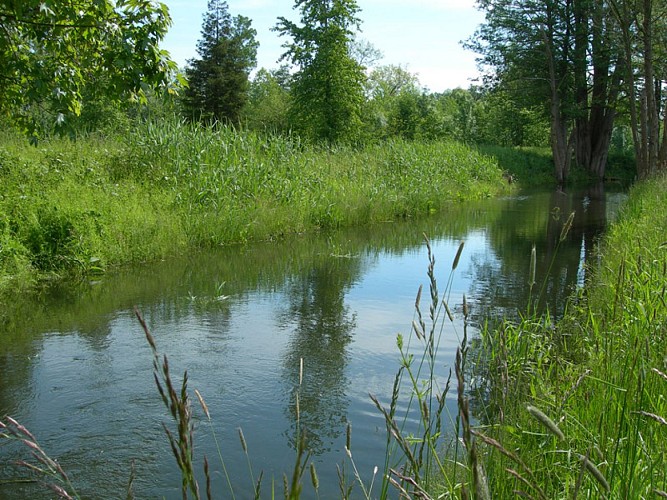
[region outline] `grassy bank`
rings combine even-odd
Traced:
[[[482,413],[477,446],[483,452],[485,472],[493,498],[510,498],[520,491],[537,498],[643,498],[666,495],[667,479],[664,464],[667,447],[667,368],[666,364],[667,316],[667,211],[667,178],[663,177],[634,187],[618,222],[613,225],[604,241],[601,261],[585,295],[574,297],[564,318],[554,325],[549,318],[528,316],[518,325],[507,324],[484,333],[477,353],[486,383],[476,388],[492,401]]]
[[[222,128],[212,129],[173,121],[140,125],[119,139],[50,140],[33,149],[23,138],[6,134],[0,139],[0,178],[4,187],[0,203],[0,289],[34,283],[38,279],[72,273],[100,272],[109,266],[159,258],[186,248],[277,238],[286,234],[360,224],[438,211],[450,201],[492,196],[507,188],[496,162],[457,143],[422,144],[394,142],[362,148],[317,148],[289,138],[265,136]]]

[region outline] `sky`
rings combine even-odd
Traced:
[[[417,75],[422,86],[435,93],[458,87],[468,88],[478,74],[474,53],[463,48],[460,42],[471,36],[483,19],[483,14],[475,9],[475,0],[356,0],[360,10],[359,17],[362,21],[360,38],[369,42],[385,56],[376,65],[400,65],[412,73]],[[242,15],[251,19],[260,45],[257,56],[258,68],[272,69],[279,66],[278,60],[285,51],[282,45],[290,40],[270,30],[281,16],[298,23],[300,18],[299,12],[293,9],[294,0],[227,0],[231,16]],[[207,8],[207,0],[162,0],[169,8],[174,23],[161,46],[168,51],[179,66],[184,67],[187,60],[196,57],[196,44],[200,37],[203,16]]]

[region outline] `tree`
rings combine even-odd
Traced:
[[[290,82],[291,78],[287,66],[272,70],[260,69],[256,74],[250,85],[249,100],[243,114],[243,122],[250,129],[279,133],[287,132],[289,128],[288,119],[288,112],[290,104]]]
[[[483,54],[483,62],[493,69],[494,85],[503,84],[505,89],[518,89],[522,99],[531,98],[533,103],[547,103],[545,111],[550,121],[550,139],[557,181],[562,184],[568,176],[573,153],[578,164],[597,177],[603,178],[614,121],[624,60],[614,41],[618,34],[618,26],[609,14],[607,2],[603,0],[481,0],[478,5],[486,11],[486,22],[476,34],[469,46]]]
[[[629,62],[625,66],[625,90],[629,98],[628,103],[638,176],[644,179],[658,170],[667,168],[667,112],[662,94],[664,83],[667,78],[667,55],[664,50],[667,43],[667,6],[662,2],[650,0],[612,0],[610,3],[615,17],[621,26],[621,44],[625,60]],[[661,115],[663,122],[661,126],[660,119]]]
[[[383,53],[367,40],[357,37],[355,37],[350,43],[349,47],[351,57],[359,63],[363,68],[371,68],[384,57]]]
[[[475,141],[479,143],[513,147],[518,146],[539,146],[543,147],[549,145],[549,122],[540,106],[536,105],[522,105],[521,101],[516,98],[516,91],[509,92],[500,86],[489,91],[484,90],[476,97],[475,118],[477,128],[474,135]]]
[[[52,124],[60,128],[66,126],[69,118],[80,114],[83,88],[87,84],[98,85],[110,99],[118,99],[129,95],[143,100],[143,89],[147,87],[159,88],[168,86],[176,66],[159,46],[171,23],[167,7],[163,4],[145,0],[71,0],[66,2],[43,0],[0,0],[0,114],[22,127],[35,139],[41,131],[35,116],[46,111],[53,117]]]
[[[316,139],[331,143],[351,140],[357,136],[361,122],[361,108],[364,100],[363,85],[365,78],[364,69],[351,55],[350,44],[360,22],[356,16],[360,10],[355,0],[295,0],[295,7],[301,11],[301,26],[281,17],[275,29],[282,36],[290,36],[293,42],[283,45],[287,50],[280,59],[289,59],[298,68],[293,79],[291,117],[292,125],[299,131]]]
[[[250,71],[255,67],[258,44],[255,39],[256,31],[252,28],[250,19],[243,16],[230,17],[226,1],[210,0],[202,25],[201,38],[198,43],[197,50],[200,58],[189,61],[189,65],[186,69],[186,75],[189,85],[184,94],[184,104],[186,113],[192,118],[205,120],[238,123],[243,109],[248,99]]]
[[[401,66],[391,65],[384,65],[373,69],[367,79],[365,86],[365,92],[367,99],[364,105],[364,121],[367,131],[372,137],[383,139],[393,135],[402,135],[401,130],[397,129],[398,122],[399,101],[405,102],[413,98],[415,103],[421,93],[418,78]]]

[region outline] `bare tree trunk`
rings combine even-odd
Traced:
[[[573,0],[574,36],[573,64],[574,72],[574,94],[577,107],[577,115],[575,119],[575,158],[578,166],[588,169],[591,161],[591,124],[589,118],[589,93],[588,70],[589,32],[590,4],[589,0]]]
[[[558,185],[561,186],[566,182],[569,172],[572,155],[572,142],[571,137],[568,137],[567,127],[567,123],[561,115],[559,107],[559,102],[556,98],[551,105],[551,146],[555,170],[555,175]]]
[[[662,129],[663,133],[659,155],[659,163],[658,168],[661,170],[667,170],[667,109],[663,109],[663,120]]]
[[[616,114],[615,110],[623,66],[619,55],[619,51],[610,41],[613,32],[612,19],[606,15],[604,2],[600,0],[574,0],[574,30],[575,34],[574,67],[575,96],[578,110],[578,114],[575,122],[576,132],[575,156],[578,165],[598,179],[604,178],[614,121]],[[589,75],[592,70],[592,87]],[[590,65],[587,60],[590,53]]]
[[[653,174],[657,168],[659,152],[659,132],[660,122],[658,114],[658,106],[654,84],[653,47],[653,17],[652,0],[643,0],[644,19],[642,24],[644,52],[644,76],[645,98],[642,103],[646,106],[646,138],[648,158],[647,173],[649,175]]]
[[[646,178],[656,171],[659,157],[660,122],[654,84],[653,40],[653,26],[655,19],[652,0],[640,0],[633,4],[620,0],[611,0],[610,4],[621,26],[626,72],[625,80],[627,91],[630,97],[629,102],[630,120],[635,151],[637,174],[639,178]],[[632,61],[637,59],[634,45],[638,45],[642,48],[638,66],[633,66]],[[638,38],[633,40],[633,32]],[[635,77],[635,69],[639,71]],[[639,14],[641,9],[641,21]]]

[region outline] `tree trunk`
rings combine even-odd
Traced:
[[[667,170],[667,108],[663,112],[663,123],[662,128],[663,134],[662,139],[659,156],[659,163],[658,168],[661,170]]]
[[[621,76],[622,66],[616,50],[609,41],[610,19],[605,17],[603,1],[599,0],[594,2],[579,0],[575,2],[575,52],[574,59],[575,77],[575,93],[578,111],[576,122],[576,143],[575,148],[577,164],[599,180],[604,178],[614,121],[616,115],[615,108]],[[589,73],[591,69],[587,61],[589,46],[592,65],[592,87],[589,89]],[[608,74],[613,66],[613,75]]]
[[[557,75],[556,65],[553,53],[553,41],[550,35],[544,30],[542,34],[545,46],[549,71],[550,103],[550,139],[555,171],[555,177],[558,185],[563,186],[568,178],[572,154],[572,140],[568,133],[568,122],[562,111],[561,99],[559,92],[559,79]]]
[[[574,34],[573,66],[574,74],[574,94],[577,110],[575,121],[575,159],[578,166],[588,169],[591,161],[591,124],[589,118],[589,96],[588,67],[590,0],[575,0],[573,4]]]
[[[656,171],[658,162],[659,150],[660,121],[658,114],[658,105],[656,98],[653,59],[653,29],[652,0],[643,0],[644,16],[642,25],[644,50],[644,74],[645,98],[643,101],[646,107],[646,127],[647,157],[648,161],[647,168],[647,175],[651,175]]]

